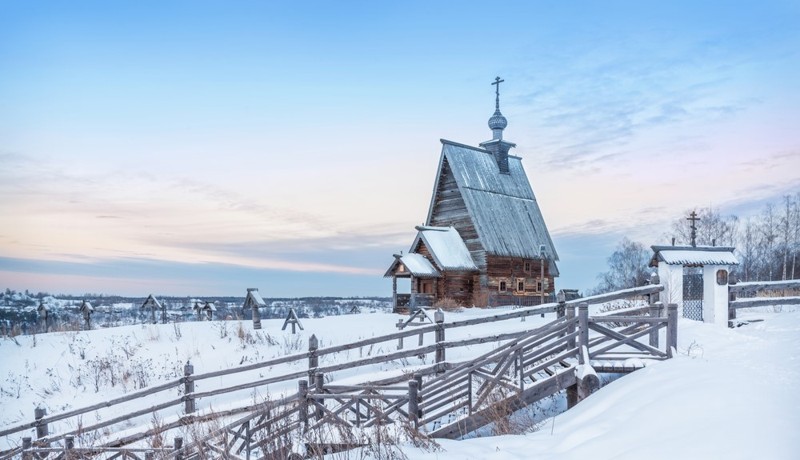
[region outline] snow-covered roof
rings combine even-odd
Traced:
[[[391,277],[397,268],[397,275],[405,271],[397,265],[402,265],[409,274],[421,278],[437,278],[441,276],[440,274],[427,258],[420,254],[414,253],[399,255],[395,255],[395,260],[385,274],[384,277]]]
[[[733,252],[735,248],[729,247],[705,246],[690,247],[692,246],[651,246],[655,254],[654,255],[650,265],[657,265],[658,262],[663,262],[669,265],[738,265],[739,262]]]
[[[85,311],[94,312],[94,308],[91,304],[91,303],[85,300],[84,300],[80,306],[79,308],[81,311]]]
[[[474,271],[478,270],[463,240],[455,228],[451,227],[443,227],[417,226],[418,234],[413,243],[411,250],[416,250],[418,244],[421,240],[430,252],[436,264],[441,270]]]
[[[441,177],[442,168],[446,165],[452,172],[486,253],[500,256],[536,259],[540,257],[539,246],[544,244],[546,257],[552,261],[559,259],[519,156],[508,156],[509,174],[501,174],[494,157],[489,151],[443,140],[443,148],[437,177]],[[428,214],[428,224],[432,218],[435,199],[434,195]],[[551,263],[551,271],[557,274],[555,263]]]
[[[247,288],[247,295],[244,304],[244,308],[261,307],[267,306],[265,302],[256,288]]]
[[[159,310],[163,309],[163,308],[159,301],[151,294],[150,294],[144,302],[141,307],[141,309],[152,309]]]

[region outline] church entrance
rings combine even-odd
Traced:
[[[683,272],[683,316],[686,318],[699,321],[703,321],[703,267],[684,267]]]

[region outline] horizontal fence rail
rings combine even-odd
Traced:
[[[799,289],[800,289],[800,280],[786,280],[782,281],[771,281],[749,282],[742,282],[729,285],[729,292],[743,292],[765,290]]]
[[[786,280],[782,281],[744,282],[728,285],[728,326],[733,328],[736,324],[734,320],[737,318],[737,309],[744,308],[792,305],[800,305],[800,284],[800,280]],[[757,293],[770,293],[773,295],[761,297],[749,297],[737,298],[741,294],[753,295]]]

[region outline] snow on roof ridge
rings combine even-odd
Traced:
[[[438,231],[445,232],[454,227],[450,226],[446,227],[436,226],[431,226],[419,225],[414,227],[418,231]]]

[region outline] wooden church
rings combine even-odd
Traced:
[[[554,291],[554,278],[558,276],[556,251],[520,158],[508,153],[516,145],[502,138],[508,122],[499,110],[499,84],[503,81],[499,77],[491,84],[496,85],[496,110],[488,121],[493,137],[476,148],[443,139],[438,169],[425,225],[416,227],[417,233],[408,252],[394,255],[394,260],[384,276],[393,278],[393,294],[395,310],[442,304],[469,306],[534,305],[549,301]],[[410,278],[411,294],[397,294],[397,278]]]

